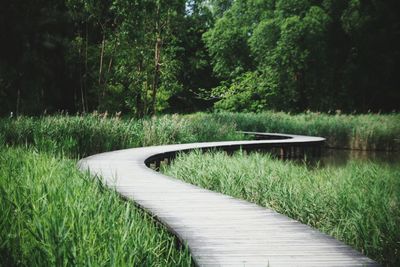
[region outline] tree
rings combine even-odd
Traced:
[[[3,2],[0,11],[0,32],[1,36],[0,63],[0,113],[6,113],[13,112],[18,114],[27,113],[38,114],[46,109],[50,111],[57,108],[64,109],[74,101],[65,75],[66,69],[64,55],[67,49],[66,43],[70,36],[69,27],[70,26],[65,6],[63,0],[56,0],[51,2],[43,0],[33,2],[16,0]]]
[[[111,81],[111,88],[122,87],[125,93],[125,104],[139,116],[153,114],[166,108],[168,98],[175,92],[180,89],[180,84],[175,80],[181,66],[175,58],[176,54],[179,49],[176,38],[180,22],[184,14],[184,1],[133,1],[119,0],[114,2],[112,9],[117,18],[117,27],[113,38],[116,43],[117,60],[112,68],[116,75]]]
[[[341,109],[349,112],[355,109],[365,111],[369,108],[389,110],[396,107],[395,102],[400,100],[395,88],[400,84],[398,76],[392,71],[398,67],[393,57],[398,58],[399,36],[399,22],[394,1],[354,1],[270,0],[237,0],[233,4],[204,36],[211,57],[214,71],[224,82],[214,90],[213,94],[221,99],[216,105],[217,108],[258,111],[262,109],[272,109],[298,111],[309,109],[327,111],[331,109]],[[239,99],[248,105],[232,105]]]
[[[218,85],[218,79],[214,76],[210,62],[210,57],[205,46],[202,36],[205,32],[211,28],[214,22],[214,18],[208,5],[208,1],[202,0],[192,0],[186,2],[186,11],[179,25],[180,29],[176,35],[178,48],[176,56],[181,66],[178,76],[175,78],[181,83],[181,89],[176,91],[168,101],[169,105],[168,112],[191,112],[199,110],[203,110],[212,106],[212,102],[202,98],[204,92],[208,93],[214,87]]]

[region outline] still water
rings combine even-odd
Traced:
[[[320,167],[331,166],[338,167],[345,166],[348,162],[352,160],[367,161],[376,163],[381,164],[396,165],[400,165],[400,152],[369,151],[352,150],[336,149],[324,149],[321,157],[306,161],[312,165],[316,164]]]

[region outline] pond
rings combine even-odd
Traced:
[[[400,164],[400,152],[373,151],[350,150],[342,149],[333,149],[327,148],[323,150],[321,157],[311,159],[306,161],[313,166],[318,165],[316,166],[323,167],[329,166],[338,167],[344,166],[351,160],[369,161],[380,164],[386,164],[394,166]]]

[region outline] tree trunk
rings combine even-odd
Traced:
[[[142,94],[143,90],[139,85],[138,88],[136,96],[136,114],[135,114],[137,118],[141,118],[144,116],[145,110],[145,102],[144,102]],[[139,80],[142,75],[142,61],[140,60],[137,67],[138,69],[138,74]],[[144,93],[145,92],[147,91],[145,87],[144,89],[145,89]]]
[[[86,94],[87,86],[88,68],[88,23],[86,20],[85,25],[85,67],[84,80],[84,84],[83,82],[84,87],[82,91],[81,92],[82,97],[83,111],[84,113],[88,110],[86,109],[87,105],[87,101]]]
[[[84,73],[82,73],[82,63],[83,65],[82,58],[83,58],[82,53],[83,48],[81,45],[79,48],[79,66],[80,84],[80,97],[82,108],[82,112],[85,113],[85,108],[84,91]],[[80,30],[79,34],[81,38],[83,35],[81,31]],[[77,110],[79,110],[79,108],[77,105]]]
[[[156,112],[156,97],[159,83],[160,73],[160,63],[161,43],[162,45],[161,39],[159,36],[159,34],[157,34],[157,38],[155,46],[155,48],[154,75],[152,87],[152,99],[151,103],[152,103],[151,109],[152,107],[151,114],[155,114]]]
[[[107,73],[105,77],[103,89],[102,94],[102,99],[106,98],[105,97],[106,91],[106,86],[108,82],[108,78],[110,75],[111,70],[113,62],[113,58],[115,51],[115,47],[113,44],[113,48],[111,53],[109,62],[108,64]]]
[[[101,86],[105,86],[102,83],[103,64],[104,57],[105,43],[105,34],[103,30],[102,42],[100,56],[99,70],[98,77],[98,83],[99,89],[103,87]],[[103,97],[102,99],[103,93],[101,95],[99,91],[98,98],[98,106],[99,108],[103,99]],[[104,90],[104,87],[101,91],[103,92]]]
[[[155,17],[156,18],[155,23],[155,28],[156,38],[155,42],[154,59],[154,74],[152,84],[152,92],[151,101],[150,114],[153,115],[156,113],[156,102],[157,92],[159,84],[160,72],[160,57],[162,41],[161,36],[161,27],[162,29],[160,22],[160,4],[158,4],[157,7]]]

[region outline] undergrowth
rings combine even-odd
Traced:
[[[163,172],[170,176],[175,177],[207,189],[240,198],[273,209],[290,217],[312,226],[347,243],[370,257],[390,266],[400,266],[400,165],[389,165],[353,160],[343,167],[311,168],[305,165],[277,160],[268,155],[256,153],[248,155],[237,153],[231,157],[222,152],[204,153],[196,151],[186,155],[181,155],[177,157],[171,166],[164,167]]]

